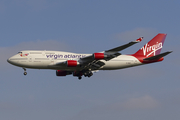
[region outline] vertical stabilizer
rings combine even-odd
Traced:
[[[145,57],[145,58],[154,56],[160,54],[161,50],[163,46],[164,42],[165,39],[167,34],[160,33],[157,35],[150,41],[135,53],[134,56],[138,56]]]

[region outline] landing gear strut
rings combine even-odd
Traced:
[[[26,69],[24,68],[23,67],[24,71],[24,75],[27,75]]]

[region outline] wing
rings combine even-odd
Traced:
[[[104,60],[108,61],[122,54],[118,52],[121,51],[133,45],[142,41],[143,37],[141,37],[139,38],[134,41],[130,42],[126,44],[112,49],[104,51],[105,52],[95,53],[89,56],[83,57],[85,58],[80,58],[79,62],[83,67],[84,65],[83,69],[87,69],[96,70],[100,68],[105,65],[105,63],[99,60]]]
[[[81,69],[77,71],[91,71],[98,70],[103,66],[106,64],[102,61],[104,60],[108,61],[122,54],[118,52],[129,47],[137,43],[142,41],[143,37],[141,37],[136,40],[128,43],[128,44],[123,45],[109,50],[107,50],[103,52],[98,53],[94,53],[91,55],[75,60],[69,60],[62,62],[60,62],[52,65],[57,66],[62,66],[66,67],[66,66],[70,67],[74,67],[79,66],[80,68]]]
[[[93,54],[79,59],[73,60],[64,60],[66,61],[50,64],[50,66],[54,66],[58,67],[59,66],[64,67],[62,66],[67,67],[77,67],[75,66],[79,67],[78,70],[74,71],[74,70],[72,71],[74,76],[79,76],[79,78],[80,80],[82,75],[87,76],[89,77],[93,75],[93,70],[94,72],[98,70],[105,65],[104,60],[107,61],[108,61],[122,54],[118,52],[122,50],[123,50],[133,45],[142,41],[143,37],[141,37],[136,40],[128,43],[128,44],[123,45],[109,50],[103,51],[105,52],[93,53]]]

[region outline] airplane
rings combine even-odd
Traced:
[[[87,77],[91,77],[92,76],[94,72],[96,72],[100,70],[113,70],[126,68],[131,67],[148,64],[151,63],[163,61],[165,56],[172,52],[173,51],[169,51],[162,53],[160,53],[164,43],[167,34],[159,33],[151,40],[135,53],[134,54],[126,55],[122,55],[122,54],[118,52],[121,51],[133,45],[142,41],[143,37],[141,37],[133,41],[121,46],[101,52],[97,52],[92,54],[80,54],[68,52],[58,51],[49,51],[29,50],[21,51],[17,54],[13,56],[6,60],[11,64],[20,67],[24,68],[24,75],[27,75],[26,68],[39,69],[49,69],[56,70],[56,76],[61,76],[72,75],[79,78],[79,81],[83,76]]]

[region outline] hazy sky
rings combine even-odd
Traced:
[[[0,0],[0,7],[0,62],[0,120],[180,120],[180,76],[179,72],[180,60],[179,51],[180,39],[180,17],[179,13],[180,9],[180,0],[112,0],[7,0]],[[112,71],[101,71],[95,74],[90,78],[84,78],[80,81],[75,77],[71,76],[63,77],[56,77],[54,70],[39,70],[27,69],[28,75],[24,77],[22,68],[16,67],[11,65],[6,62],[7,59],[21,50],[58,50],[83,53],[92,53],[102,51],[116,47],[138,38],[144,36],[143,41],[121,52],[123,54],[129,54],[134,53],[158,33],[167,33],[167,37],[162,52],[169,51],[174,51],[170,55],[166,56],[163,62],[125,69]]]

